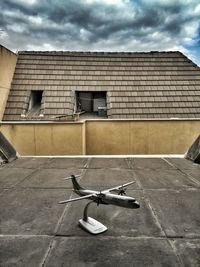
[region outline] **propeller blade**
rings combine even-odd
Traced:
[[[123,189],[119,190],[118,196],[119,195],[126,195],[126,190],[128,189],[127,188]]]
[[[122,191],[117,194],[119,195],[126,195],[126,193]]]
[[[105,194],[100,191],[98,195],[97,193],[97,198],[98,196],[97,201],[97,205],[98,207],[100,203],[101,205],[101,198],[105,196]]]

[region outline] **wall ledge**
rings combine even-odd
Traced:
[[[17,124],[17,125],[24,124],[22,125],[31,124],[82,124],[88,122],[146,122],[144,121],[150,122],[154,122],[159,121],[157,122],[164,121],[170,121],[168,122],[177,121],[200,121],[200,118],[154,118],[150,119],[87,119],[76,121],[0,121],[0,125]]]

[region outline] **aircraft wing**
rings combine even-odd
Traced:
[[[90,194],[80,197],[66,200],[58,202],[60,203],[58,204],[63,204],[71,202],[78,201],[83,199],[87,199],[93,196],[96,196],[96,194]]]
[[[119,190],[124,189],[128,186],[136,182],[134,181],[130,182],[129,182],[125,184],[118,186],[108,189],[107,189],[103,191],[100,192],[102,193],[106,193],[114,191],[118,191]]]

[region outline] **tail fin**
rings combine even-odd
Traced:
[[[79,177],[79,175],[76,176],[72,174],[70,177],[66,178],[63,179],[71,179],[72,181],[74,190],[82,190],[83,189],[79,184],[76,179],[76,177]]]

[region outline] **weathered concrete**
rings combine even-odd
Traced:
[[[143,189],[154,189],[169,188],[173,189],[178,188],[188,188],[193,187],[198,185],[194,181],[189,179],[189,177],[185,174],[178,170],[174,170],[174,169],[170,170],[166,169],[165,171],[159,169],[139,170],[137,169],[133,172],[135,172],[137,178],[141,184]]]
[[[192,239],[194,240],[188,239],[178,239],[171,241],[171,242],[177,254],[180,258],[181,260],[182,266],[187,267],[189,266],[196,267],[200,266],[200,240],[198,239]]]
[[[59,219],[63,211],[64,206],[58,205],[58,201],[70,197],[71,192],[64,189],[23,189],[16,189],[0,196],[1,207],[0,228],[0,234],[6,234],[21,235],[25,234],[32,235],[36,235],[47,234],[52,235]]]
[[[150,190],[146,193],[155,212],[157,217],[163,228],[167,236],[172,237],[200,237],[200,189],[194,189],[182,190],[164,190],[156,191]]]
[[[189,176],[190,177],[198,181],[199,181],[200,184],[200,169],[191,169],[187,170],[189,169],[181,171],[183,172]]]
[[[135,175],[133,171],[129,169],[87,169],[82,179],[81,180],[81,184],[85,187],[90,187],[90,188],[94,187],[98,190],[107,187],[107,188],[119,185],[123,183],[126,183],[130,181],[135,180]],[[138,188],[138,184],[136,183],[132,185],[131,184],[131,188]]]
[[[104,169],[109,168],[120,168],[125,169],[129,168],[129,167],[127,163],[127,159],[123,158],[92,158],[89,165],[89,168],[100,168]]]
[[[6,163],[5,168],[23,168],[38,169],[44,167],[45,167],[46,164],[51,162],[53,160],[50,158],[40,158],[28,157],[26,158],[19,158],[18,160],[11,162],[13,163],[7,164]]]
[[[43,258],[46,251],[50,243],[51,237],[37,236],[0,236],[0,266],[7,267],[19,267],[23,266],[34,267],[39,266],[43,262]]]
[[[30,177],[20,184],[19,186],[22,187],[29,188],[27,187],[40,188],[66,188],[71,189],[72,187],[71,181],[65,181],[63,178],[70,176],[72,174],[81,174],[83,170],[77,169],[48,169],[44,168],[46,169],[41,169],[36,172]]]
[[[8,192],[10,190],[7,188],[0,188],[0,195],[4,195],[3,194]]]
[[[132,168],[137,169],[157,169],[161,170],[172,169],[177,168],[171,165],[163,159],[161,158],[133,158],[131,159],[130,160]]]
[[[182,172],[192,179],[193,179],[200,182],[200,164],[193,163],[192,161],[184,159],[170,158],[166,158],[167,161]]]
[[[174,254],[172,249],[166,240],[158,239],[148,239],[144,238],[138,239],[132,239],[124,237],[108,238],[102,238],[98,237],[92,238],[78,238],[74,239],[70,238],[62,238],[56,239],[53,249],[46,263],[45,267],[56,266],[79,266],[83,267],[90,266],[94,266],[98,267],[105,266],[121,266],[126,267],[135,266],[172,266],[174,267],[179,266],[175,255]]]
[[[33,169],[17,168],[3,168],[0,172],[0,187],[2,188],[6,188],[13,187],[18,184],[18,183],[22,181],[32,174],[34,171]],[[12,174],[14,173],[15,175]]]
[[[176,158],[167,158],[165,159],[169,162],[175,167],[181,170],[190,170],[192,169],[199,170],[200,173],[200,164],[193,163],[193,162],[186,159]]]
[[[197,165],[182,159],[135,159],[69,158],[22,158],[0,169],[0,266],[48,266],[155,266],[185,266],[199,267],[200,238],[200,184],[197,178],[200,169]],[[76,196],[71,190],[71,181],[65,181],[61,178],[68,176],[72,173],[82,174],[80,182],[83,186],[101,190],[133,180],[137,182],[129,187],[127,194],[136,198],[140,203],[140,209],[134,210],[124,209],[119,207],[91,204],[88,214],[108,226],[108,231],[98,236],[92,236],[78,227],[78,220],[83,216],[83,209],[88,200],[61,205],[57,202]]]
[[[54,168],[65,168],[63,169],[70,168],[79,168],[77,169],[85,168],[87,164],[88,160],[87,158],[56,158],[52,160],[51,163],[47,166],[45,167]]]

